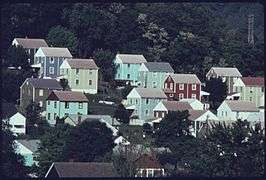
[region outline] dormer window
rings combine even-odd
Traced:
[[[54,58],[52,56],[50,59],[50,64],[54,64]]]

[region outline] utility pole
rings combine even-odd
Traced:
[[[255,15],[252,14],[248,15],[248,44],[252,45],[253,47],[254,43],[254,16]]]

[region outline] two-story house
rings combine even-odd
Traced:
[[[120,80],[128,82],[132,83],[130,84],[132,85],[137,85],[138,79],[138,71],[141,65],[141,63],[143,63],[147,62],[144,56],[143,55],[129,54],[117,54],[115,58],[114,63],[116,67],[116,71],[115,80]]]
[[[27,78],[20,87],[20,107],[22,111],[22,112],[26,112],[26,109],[28,105],[32,102],[34,102],[38,103],[42,110],[43,111],[45,111],[46,107],[46,100],[52,90],[63,90],[62,86],[60,84],[57,80],[53,79],[29,78]]]
[[[233,86],[237,79],[241,78],[242,76],[240,72],[239,72],[237,68],[223,67],[212,67],[208,72],[206,75],[207,80],[210,80],[212,78],[222,78],[223,82],[225,82],[227,83],[228,93],[232,93],[233,91]]]
[[[170,74],[174,74],[174,70],[173,69],[169,63],[161,62],[145,62],[147,63],[142,63],[139,69],[139,75],[138,77],[139,87],[150,88],[156,88],[163,89],[164,87],[164,82],[168,75]]]
[[[249,101],[254,102],[258,108],[259,107],[264,106],[264,101],[261,100],[264,99],[265,88],[264,79],[263,77],[244,77],[240,78],[233,84],[234,92],[239,93],[240,93],[240,100]]]
[[[48,97],[46,101],[46,118],[49,124],[54,125],[56,124],[56,121],[57,117],[61,118],[66,117],[71,114],[86,115],[88,114],[88,100],[86,96],[81,92],[65,91],[52,91]]]
[[[16,38],[12,41],[12,45],[16,46],[20,46],[24,48],[27,53],[28,53],[30,58],[29,63],[31,64],[35,63],[33,62],[34,58],[34,55],[40,47],[48,47],[48,46],[45,40],[43,39],[35,39],[29,38],[25,37],[27,38]]]
[[[40,68],[39,76],[41,77],[45,77],[56,78],[59,76],[60,76],[60,66],[63,62],[63,60],[72,58],[72,56],[68,49],[67,48],[49,47],[40,47],[34,56],[34,65],[39,66]]]
[[[226,100],[218,107],[217,112],[217,116],[219,120],[226,121],[235,121],[239,119],[244,120],[246,120],[250,114],[256,113],[259,112],[259,111],[254,102],[237,100]]]
[[[74,91],[78,91],[92,94],[96,94],[98,89],[98,67],[95,63],[93,59],[65,59],[60,67],[60,76],[68,80],[68,84],[71,90]]]
[[[149,88],[135,88],[131,90],[131,92],[127,95],[127,99],[126,103],[127,109],[133,109],[133,115],[136,115],[141,122],[141,124],[145,123],[145,119],[146,120],[150,118],[153,118],[153,110],[156,105],[161,101],[163,100],[167,100],[167,96],[165,94],[161,89]]]
[[[175,99],[180,100],[184,98],[189,98],[201,100],[200,94],[201,90],[201,82],[195,74],[172,74],[167,77],[164,84],[164,91],[170,100],[171,99]]]

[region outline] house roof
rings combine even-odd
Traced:
[[[162,168],[161,164],[158,162],[157,158],[153,155],[144,154],[142,155],[136,160],[135,161],[136,167],[139,168]]]
[[[108,115],[80,115],[81,119],[81,122],[86,121],[100,120],[103,119],[103,121],[111,125],[112,125],[112,120],[114,124],[115,125],[120,125],[120,124],[116,119],[112,119],[112,117]],[[78,123],[78,119],[79,115],[74,114],[70,114],[68,117],[77,125]]]
[[[149,71],[152,72],[170,72],[174,73],[174,71],[170,64],[165,62],[148,62],[144,63],[144,64]]]
[[[243,77],[241,78],[243,82],[246,86],[263,86],[264,88],[265,84],[264,77]]]
[[[55,90],[51,92],[47,99],[48,100],[57,100],[62,101],[79,102],[88,102],[88,100],[86,96],[81,92],[67,91],[57,91]]]
[[[50,47],[40,47],[40,48],[43,52],[45,56],[50,57],[65,57],[72,58],[72,56],[68,49],[68,48],[51,47]]]
[[[21,38],[15,38],[15,39],[18,43],[20,45],[24,48],[27,49],[31,49],[43,47],[48,47],[48,46],[45,40],[43,39],[37,39]]]
[[[237,68],[225,67],[212,67],[211,70],[212,70],[219,76],[231,76],[238,77],[242,77],[241,73],[239,72]]]
[[[144,56],[143,55],[135,54],[117,54],[117,57],[119,57],[123,63],[134,64],[138,64],[139,62],[139,64],[147,62]]]
[[[78,69],[99,69],[97,65],[95,63],[93,59],[68,59],[67,61],[71,68]]]
[[[36,152],[38,149],[40,144],[40,140],[36,139],[26,140],[18,139],[17,142],[21,144],[31,151],[34,152]]]
[[[230,100],[225,100],[226,103],[232,111],[241,111],[239,112],[244,111],[253,112],[257,112],[258,110],[255,103],[254,102],[246,101]]]
[[[142,98],[167,98],[167,97],[164,92],[160,89],[150,88],[134,88],[139,94]]]
[[[26,81],[28,81],[33,87],[43,89],[50,89],[61,90],[63,89],[59,82],[58,81],[54,79],[50,79],[36,78],[27,78]]]
[[[196,110],[190,109],[192,110],[189,110],[190,117],[189,115],[188,119],[193,121],[197,119],[207,112],[207,110]]]
[[[5,119],[9,118],[18,112],[18,111],[14,104],[12,103],[10,103],[3,99],[1,99],[2,103],[1,101],[1,119]]]
[[[118,177],[117,173],[113,165],[113,163],[93,162],[54,162],[53,165],[59,177]]]
[[[185,83],[183,84],[189,83],[200,84],[201,82],[195,74],[171,74],[173,75],[169,75],[173,80],[176,83]]]
[[[167,108],[167,110],[171,111],[186,110],[191,109],[193,108],[189,105],[190,104],[186,102],[172,101],[162,101],[163,105]]]

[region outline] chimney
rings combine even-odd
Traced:
[[[28,39],[27,35],[25,38],[26,39]]]

